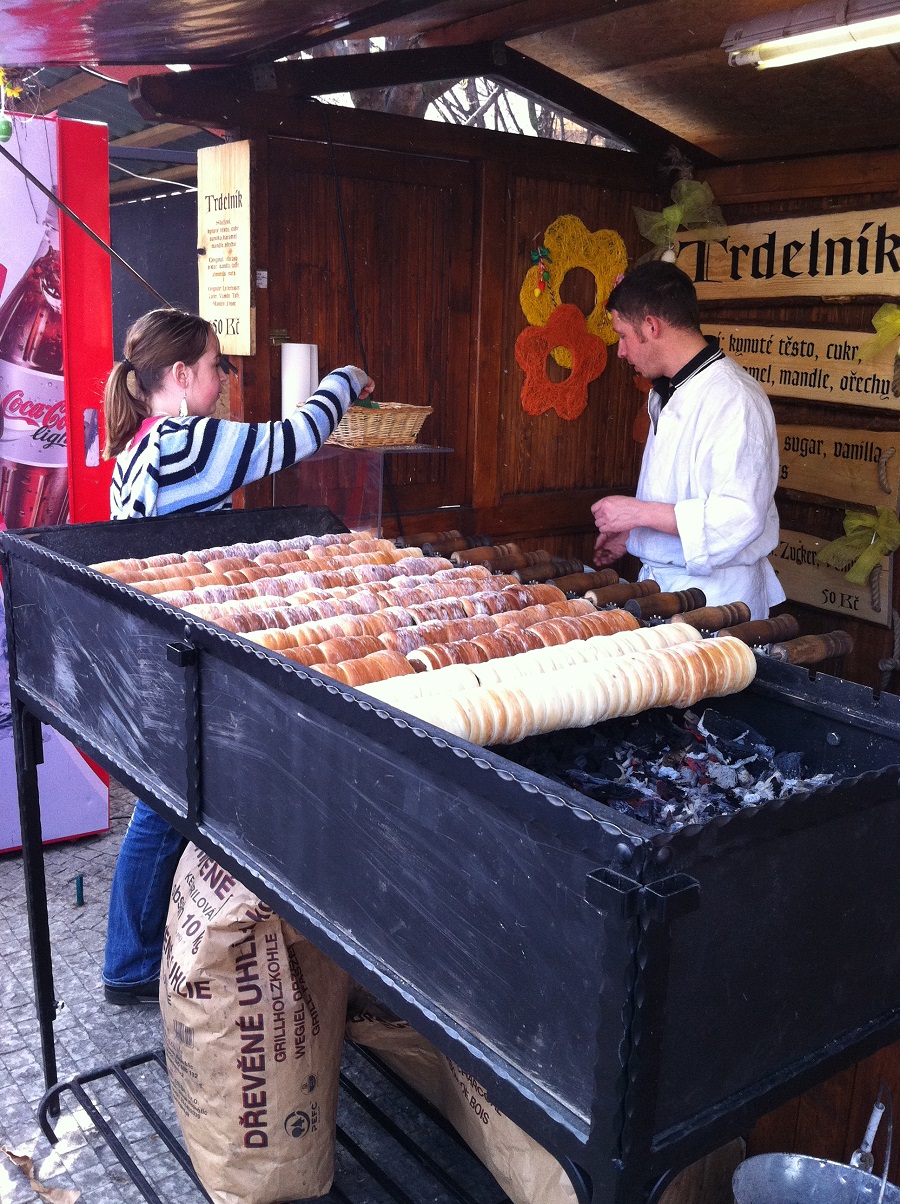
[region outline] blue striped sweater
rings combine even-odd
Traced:
[[[169,417],[154,424],[135,445],[130,445],[116,457],[110,495],[112,519],[123,519],[217,510],[229,505],[234,490],[289,466],[316,452],[335,428],[366,382],[367,375],[357,367],[347,366],[326,376],[310,399],[285,420],[267,423],[239,423],[215,418]]]

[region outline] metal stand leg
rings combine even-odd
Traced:
[[[13,728],[26,899],[32,959],[33,978],[45,1085],[48,1089],[57,1082],[57,1067],[53,1027],[56,1013],[42,837],[37,767],[43,760],[41,724],[15,696],[12,701]]]
[[[648,1190],[646,1198],[646,1204],[657,1204],[667,1189],[677,1176],[677,1171],[668,1171],[659,1178]]]
[[[591,1204],[593,1192],[590,1179],[584,1171],[571,1159],[563,1156],[560,1161],[572,1184],[578,1204]]]

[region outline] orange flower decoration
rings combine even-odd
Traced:
[[[603,340],[587,331],[585,315],[576,305],[562,304],[555,308],[543,327],[531,326],[525,328],[518,337],[515,348],[516,359],[526,376],[521,395],[522,406],[528,414],[538,415],[554,407],[561,418],[572,421],[583,412],[587,403],[587,385],[604,371],[607,361],[607,349]],[[551,382],[546,375],[546,362],[549,355],[559,346],[571,351],[572,367],[570,375],[563,382]]]

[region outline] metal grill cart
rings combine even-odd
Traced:
[[[41,722],[60,730],[223,864],[484,1085],[492,1101],[558,1156],[583,1171],[582,1198],[623,1204],[656,1198],[669,1173],[747,1129],[760,1114],[900,1035],[900,955],[897,877],[900,853],[900,699],[763,659],[753,688],[715,705],[747,720],[777,748],[803,752],[812,771],[837,775],[826,789],[665,835],[481,748],[477,748],[86,568],[89,562],[339,529],[328,510],[295,508],[51,529],[2,537],[17,745],[39,1012],[48,1080],[53,1082],[53,989],[42,875],[36,774]]]

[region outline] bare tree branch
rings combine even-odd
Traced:
[[[493,110],[497,128],[520,134],[530,134],[549,139],[601,145],[606,141],[602,135],[560,114],[549,105],[524,97],[525,112],[518,118],[511,102],[512,96],[519,96],[515,91],[480,77],[454,81],[438,81],[381,88],[355,90],[349,94],[353,104],[359,108],[422,118],[432,105],[440,118],[450,123],[486,129],[486,118]],[[364,53],[377,53],[369,39],[350,38],[319,45],[311,50],[311,57],[328,57]],[[400,50],[414,47],[416,38],[392,36],[384,39],[385,50]],[[291,57],[307,57],[303,54]]]

